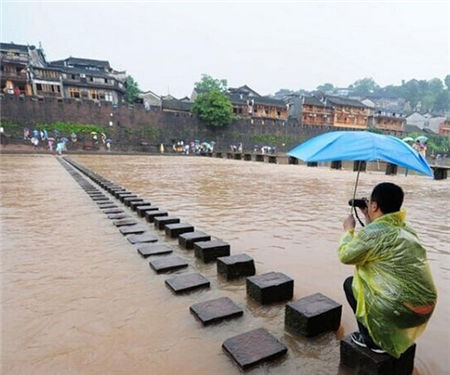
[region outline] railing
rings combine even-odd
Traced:
[[[1,75],[2,78],[9,78],[19,80],[27,80],[27,78],[28,78],[26,73],[18,73],[20,74],[13,72],[2,72]]]

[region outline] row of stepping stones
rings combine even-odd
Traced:
[[[214,239],[204,232],[198,231],[189,223],[181,223],[178,217],[171,216],[165,211],[145,200],[71,160],[63,158],[69,163],[103,188],[140,216],[153,224],[157,230],[164,230],[168,237],[177,238],[180,246],[186,249],[193,249],[195,256],[206,263],[217,261],[217,272],[228,280],[245,277],[247,295],[262,305],[292,300],[295,281],[281,272],[271,272],[255,276],[254,260],[246,254],[230,255],[230,245],[222,240]],[[285,307],[285,326],[292,332],[311,337],[330,331],[336,331],[340,325],[342,310],[342,305],[320,293],[316,293],[293,302],[288,302]],[[77,181],[127,239],[132,244],[138,244],[137,252],[145,258],[152,256],[172,253],[172,249],[164,244],[159,244],[156,236],[147,231],[147,227],[128,215],[112,201],[80,175]],[[280,357],[287,353],[287,347],[265,329],[260,328],[226,339],[222,346],[225,352],[244,370],[266,361]],[[354,369],[360,374],[406,375],[413,371],[415,344],[399,360],[387,355],[378,354],[354,344],[348,335],[340,342],[341,364]],[[223,297],[191,305],[189,310],[205,325],[219,322],[225,319],[232,319],[243,315],[243,310],[228,297]],[[210,288],[210,281],[199,273],[179,275],[165,280],[166,285],[176,294],[203,288]],[[188,263],[180,257],[172,256],[150,260],[149,265],[157,274],[188,267]],[[73,169],[65,165],[68,171],[75,177]]]

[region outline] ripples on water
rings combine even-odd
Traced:
[[[339,263],[336,254],[337,242],[341,233],[341,220],[350,212],[346,202],[351,197],[355,176],[353,172],[285,165],[191,157],[80,156],[73,158],[113,181],[126,187],[202,230],[231,243],[233,253],[245,252],[256,259],[257,272],[281,271],[295,279],[295,299],[319,291],[344,304],[342,328],[336,333],[329,333],[313,339],[305,339],[284,331],[284,304],[263,307],[246,298],[244,280],[227,282],[217,276],[214,264],[203,265],[190,252],[179,249],[174,240],[168,240],[192,265],[191,270],[198,270],[211,280],[211,290],[175,297],[162,285],[166,275],[155,275],[73,180],[52,157],[2,157],[2,192],[2,219],[4,289],[4,320],[9,324],[2,334],[9,344],[3,351],[7,373],[72,373],[169,374],[175,372],[182,374],[239,373],[236,368],[221,351],[220,345],[226,338],[263,325],[289,346],[288,355],[273,365],[267,365],[251,370],[251,374],[269,373],[284,374],[345,374],[339,367],[339,339],[356,328],[341,287],[343,279],[352,272],[352,268]],[[361,175],[359,195],[368,196],[374,184],[381,181],[392,181],[400,184],[406,191],[405,206],[409,221],[418,232],[427,249],[440,295],[439,304],[426,332],[419,342],[416,366],[419,374],[440,374],[447,370],[448,339],[445,331],[449,324],[448,292],[449,258],[449,182],[410,176],[388,177],[372,172]],[[204,329],[190,314],[188,308],[192,303],[227,295],[244,308],[244,317]]]

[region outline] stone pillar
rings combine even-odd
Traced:
[[[331,164],[331,169],[342,169],[342,161],[332,161]]]
[[[386,175],[395,175],[397,174],[398,166],[396,164],[388,163],[387,162],[386,169]]]
[[[353,171],[357,172],[359,169],[361,172],[365,172],[366,171],[367,163],[364,161],[354,161],[353,166]]]

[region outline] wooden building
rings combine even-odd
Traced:
[[[0,74],[1,90],[3,94],[26,95],[32,95],[32,88],[30,78],[28,72],[28,67],[30,63],[30,57],[29,50],[36,48],[33,46],[22,45],[11,43],[0,43]]]
[[[371,118],[371,122],[370,126],[375,128],[392,132],[396,132],[400,133],[404,131],[404,127],[406,123],[406,118],[399,113],[389,111],[385,109],[376,108]]]
[[[450,137],[450,119],[447,119],[439,125],[439,135],[446,136]]]
[[[371,116],[371,109],[357,100],[333,96],[322,96],[320,99],[326,106],[332,108],[333,115],[332,126],[340,128],[352,128],[367,129],[369,122],[369,116]]]
[[[301,96],[301,101],[300,120],[302,125],[315,126],[333,126],[333,111],[331,107],[327,106],[320,100],[314,96]]]

